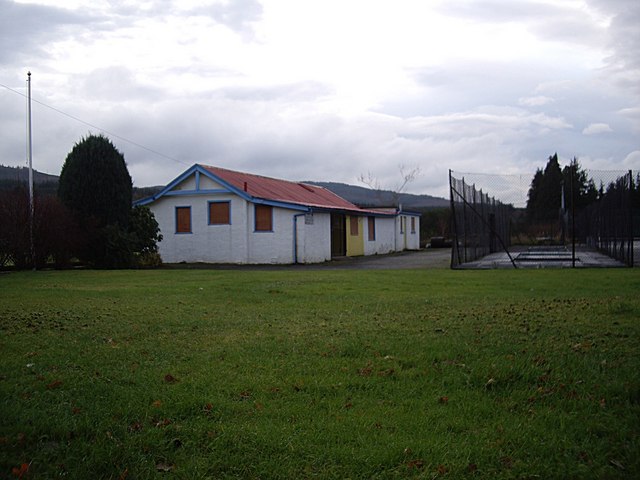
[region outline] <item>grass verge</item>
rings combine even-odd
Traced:
[[[14,273],[0,276],[0,477],[67,478],[636,478],[640,477],[640,324],[640,275],[637,270],[468,271],[101,271]]]

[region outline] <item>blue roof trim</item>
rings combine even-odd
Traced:
[[[139,206],[147,205],[154,202],[165,195],[183,195],[172,191],[176,186],[194,174],[196,175],[196,190],[184,191],[184,194],[198,194],[221,193],[231,192],[239,195],[248,200],[248,195],[244,192],[240,191],[204,169],[200,165],[195,164],[173,180],[159,192],[155,195],[138,200],[132,204],[135,206]],[[227,190],[200,190],[200,176],[202,174],[224,186]]]
[[[255,197],[252,197],[249,201],[256,204],[268,205],[271,206],[306,212],[310,212],[312,211],[311,207],[305,205],[286,202],[273,200],[269,200]]]

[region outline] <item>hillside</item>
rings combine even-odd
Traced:
[[[12,167],[0,165],[0,181],[19,182],[24,182],[28,181],[29,172],[27,167]],[[34,183],[39,184],[53,182],[57,183],[58,179],[58,176],[39,172],[34,169]]]
[[[393,206],[397,203],[396,194],[390,191],[382,190],[374,190],[363,187],[334,182],[325,182],[305,181],[308,183],[324,187],[351,202],[358,205],[368,207]],[[405,209],[415,209],[441,207],[448,207],[449,203],[447,199],[426,195],[421,195],[402,193],[399,197],[399,201]],[[25,184],[28,180],[28,169],[24,167],[11,167],[0,165],[0,191],[14,188],[20,184]],[[42,173],[34,170],[34,181],[37,191],[44,193],[54,193],[57,189],[58,176]],[[161,190],[164,186],[151,186],[149,187],[134,187],[133,192],[134,200],[153,195]]]
[[[28,167],[11,167],[0,165],[0,191],[11,190],[21,185],[26,185],[28,181]],[[34,189],[36,193],[46,195],[50,194],[53,195],[57,193],[58,176],[44,173],[34,170]],[[160,191],[164,187],[158,186],[153,187],[133,187],[132,195],[134,200],[150,196]]]
[[[374,207],[387,206],[394,206],[399,198],[399,203],[406,209],[419,208],[449,207],[449,201],[443,198],[433,196],[424,194],[420,195],[415,194],[401,193],[397,200],[395,192],[384,190],[373,190],[369,188],[333,182],[321,182],[307,181],[306,183],[322,186],[355,204],[362,206]]]

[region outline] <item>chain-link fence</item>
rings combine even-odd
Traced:
[[[500,250],[507,252],[511,242],[510,226],[514,208],[504,204],[475,187],[475,185],[466,183],[464,177],[457,180],[450,171],[450,184],[452,217],[452,230],[453,234],[451,268],[473,261]]]
[[[605,187],[603,181],[599,197],[595,202],[574,210],[573,215],[568,215],[573,224],[567,227],[569,231],[575,232],[572,236],[573,243],[585,244],[629,266],[634,266],[634,201],[637,194],[632,172],[630,171],[619,176]]]
[[[518,258],[524,259],[524,255],[513,252],[546,248],[548,252],[565,252],[561,255],[548,254],[547,258],[566,259],[568,254],[572,266],[576,266],[576,248],[581,252],[591,248],[631,267],[639,259],[634,250],[634,237],[640,234],[640,174],[629,171],[602,171],[581,169],[576,162],[560,170],[558,165],[555,170],[540,170],[533,175],[496,175],[450,172],[450,195],[452,215],[452,268],[463,266],[496,252],[503,251],[514,268],[518,268]]]

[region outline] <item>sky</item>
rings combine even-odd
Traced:
[[[31,71],[33,167],[57,175],[73,146],[89,134],[105,134],[124,155],[135,186],[165,185],[196,162],[294,181],[331,181],[362,185],[362,177],[385,189],[397,189],[402,183],[402,172],[418,173],[403,191],[448,197],[448,172],[524,176],[525,182],[557,151],[562,166],[575,156],[584,168],[603,170],[640,170],[640,2],[636,0],[111,0],[0,0],[0,165],[27,166],[27,72]]]

